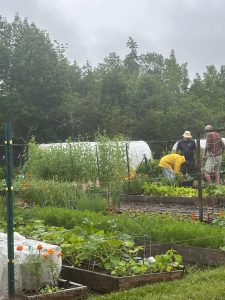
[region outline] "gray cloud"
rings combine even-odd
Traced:
[[[75,60],[82,65],[87,59],[94,65],[99,63],[111,52],[115,52],[123,58],[127,53],[126,44],[129,36],[133,37],[139,45],[139,53],[154,52],[161,53],[165,57],[169,56],[171,49],[174,49],[179,63],[188,62],[188,68],[192,77],[196,72],[203,73],[207,65],[214,64],[218,67],[224,63],[224,56],[225,38],[224,34],[225,24],[225,1],[221,0],[136,0],[56,0],[0,0],[1,15],[11,20],[16,11],[23,17],[27,17],[39,27],[46,30],[52,39],[55,39],[62,43],[68,43],[68,49],[66,54],[71,61]]]

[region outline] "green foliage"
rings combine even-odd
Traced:
[[[159,160],[155,159],[153,160],[147,160],[142,162],[137,168],[137,174],[142,174],[150,176],[153,180],[154,178],[156,179],[160,178],[162,176],[162,172],[160,167],[159,166]]]
[[[135,246],[135,242],[130,235],[122,233],[116,230],[115,226],[110,226],[109,231],[99,230],[89,219],[85,219],[82,224],[66,231],[64,228],[48,227],[39,222],[34,225],[32,223],[25,226],[18,227],[17,230],[22,233],[28,233],[30,237],[56,244],[61,240],[61,248],[65,259],[71,264],[76,267],[81,266],[92,270],[97,269],[105,270],[116,276],[129,276],[152,272],[169,272],[175,269],[179,269],[182,258],[173,250],[167,251],[166,254],[158,255],[153,262],[144,257],[141,261],[136,259],[138,252],[144,248],[141,246]],[[56,265],[51,257],[44,260],[45,264],[43,266],[43,257],[40,255],[31,255],[28,260],[27,265],[29,266],[31,273],[36,279],[38,288],[40,284],[40,276],[44,266],[49,272],[50,278],[55,282],[56,275],[58,275]],[[37,229],[34,231],[27,231],[32,227]],[[100,223],[98,226],[102,227]]]
[[[88,194],[90,195],[85,194],[78,200],[77,209],[81,211],[87,210],[97,212],[103,212],[107,209],[108,205],[109,204],[107,199],[98,194]]]
[[[126,176],[127,172],[126,159],[125,160],[126,154],[126,145],[124,144],[121,145],[121,141],[124,141],[124,137],[120,136],[115,137],[112,139],[110,139],[105,135],[98,134],[95,141],[99,143],[97,150],[98,152],[98,158],[99,178],[100,182],[106,183],[106,184],[111,182],[113,184],[114,182],[119,186],[121,180]]]
[[[125,213],[116,216],[104,215],[97,213],[85,211],[84,212],[67,210],[62,208],[48,207],[43,208],[35,207],[33,208],[24,210],[24,209],[17,211],[16,217],[22,216],[25,221],[36,219],[41,219],[47,224],[53,226],[63,226],[66,228],[70,229],[81,224],[85,218],[90,219],[98,230],[103,230],[108,231],[113,225],[119,232],[130,234],[133,238],[134,236],[149,235],[152,241],[167,242],[172,242],[184,245],[190,245],[217,249],[224,246],[224,240],[225,228],[221,226],[213,226],[197,222],[193,223],[191,221],[191,215],[185,219],[181,216],[161,214],[131,213]]]
[[[19,199],[21,199],[30,205],[38,205],[42,207],[49,206],[62,207],[70,209],[86,210],[97,211],[104,211],[108,204],[108,200],[96,191],[91,189],[92,186],[85,185],[68,182],[60,182],[53,180],[46,181],[29,178],[26,180],[20,180],[16,182],[16,194]]]
[[[97,170],[95,154],[92,149],[85,146],[78,145],[74,147],[68,142],[66,149],[63,145],[59,144],[57,147],[53,147],[49,149],[45,149],[38,145],[30,141],[29,146],[29,150],[28,159],[24,167],[24,173],[31,173],[35,178],[46,180],[53,179],[61,181],[70,181],[87,182],[88,180],[92,180],[95,182],[97,178]]]
[[[73,144],[69,142],[65,145],[60,145],[46,149],[38,145],[31,141],[29,145],[29,152],[27,161],[22,172],[31,173],[35,178],[47,180],[52,179],[60,181],[91,182],[95,183],[97,179],[104,185],[111,186],[114,182],[118,186],[121,180],[125,177],[126,171],[125,148],[125,144],[121,144],[121,139],[123,140],[121,136],[111,139],[103,135],[98,134],[95,140],[99,143],[94,148],[86,142]]]
[[[224,123],[223,108],[224,104],[225,78],[224,65],[218,71],[214,65],[207,66],[203,76],[197,75],[191,83],[188,74],[187,63],[179,64],[173,49],[167,59],[157,53],[138,53],[138,43],[130,36],[127,42],[128,53],[123,60],[115,53],[109,53],[97,67],[93,68],[88,62],[82,66],[78,66],[76,62],[71,65],[64,55],[65,47],[61,44],[50,40],[48,33],[40,29],[33,23],[16,15],[13,21],[9,22],[0,16],[0,94],[1,108],[0,117],[2,121],[11,120],[14,130],[15,140],[26,143],[34,133],[38,142],[55,142],[63,140],[70,136],[74,140],[81,134],[93,139],[98,128],[106,131],[108,135],[112,136],[119,133],[128,136],[132,139],[141,139],[152,141],[151,145],[156,157],[160,157],[161,152],[168,149],[177,137],[179,127],[179,135],[188,128],[196,135],[196,128],[204,128],[205,124],[213,122],[214,126],[222,127]],[[44,172],[45,177],[49,175]]]
[[[60,290],[60,288],[56,286],[51,286],[50,284],[46,284],[44,287],[40,288],[40,291],[39,289],[40,294],[44,294],[48,293],[52,294],[50,293],[56,292]]]
[[[223,197],[225,194],[225,186],[221,185],[215,185],[211,184],[211,185],[206,186],[205,191],[206,194],[210,196],[213,196],[218,197],[216,196],[220,197],[219,196]]]
[[[149,179],[151,178],[146,178],[146,175],[145,177],[141,176],[137,176],[137,177],[132,178],[129,180],[124,181],[123,185],[123,189],[124,193],[129,194],[143,194],[144,191],[143,186],[144,182],[151,180]]]
[[[198,193],[198,191],[194,189],[182,187],[170,186],[163,186],[159,184],[155,183],[150,183],[145,182],[143,186],[144,192],[144,194],[154,196],[176,197],[197,197]]]
[[[0,26],[1,30],[0,41],[0,80],[1,120],[7,121],[10,120],[13,125],[16,139],[25,142],[34,131],[40,140],[56,138],[56,132],[55,127],[58,122],[54,122],[57,117],[59,105],[68,97],[69,88],[67,80],[67,70],[68,64],[63,56],[64,47],[56,43],[51,41],[48,35],[45,31],[41,30],[33,23],[29,23],[27,19],[22,19],[17,14],[11,24],[0,16]]]

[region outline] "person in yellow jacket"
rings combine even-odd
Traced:
[[[172,179],[176,177],[176,175],[180,176],[181,174],[182,176],[181,169],[185,163],[185,157],[182,155],[174,153],[163,156],[160,160],[159,165],[162,169],[164,176],[170,179]]]

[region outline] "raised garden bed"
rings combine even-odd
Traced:
[[[57,291],[50,293],[41,294],[29,293],[20,293],[16,294],[15,299],[16,300],[45,300],[82,300],[87,299],[87,286],[81,285],[81,284],[70,281],[67,287],[67,288]],[[59,288],[63,287],[68,280],[59,279],[58,282],[58,286]]]
[[[163,281],[179,279],[183,276],[183,271],[179,270],[177,271],[158,273],[145,274],[141,275],[130,276],[118,277],[109,275],[102,273],[69,266],[64,265],[62,266],[61,275],[68,280],[73,280],[82,284],[87,285],[91,289],[100,292],[109,292],[141,286],[147,284]]]
[[[190,206],[197,207],[199,206],[198,199],[199,198],[193,197],[173,197],[155,196],[135,195],[131,195],[127,194],[129,195],[122,195],[122,203],[131,203],[137,205],[149,204],[150,205],[155,205],[166,204],[164,205],[172,204],[182,206]],[[205,197],[207,198],[203,198],[203,205],[205,206],[209,206],[211,207],[221,205],[225,205],[225,198],[221,197]]]
[[[225,265],[225,251],[220,250],[216,249],[205,248],[192,246],[185,246],[172,243],[160,243],[151,241],[151,244],[146,244],[146,240],[145,243],[145,255],[149,256],[156,255],[159,253],[165,252],[170,249],[174,249],[175,250],[181,255],[182,255],[184,263],[195,263],[200,265],[217,266],[221,265]],[[143,245],[144,241],[137,241],[137,244]]]

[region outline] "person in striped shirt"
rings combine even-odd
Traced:
[[[204,174],[206,179],[207,184],[212,184],[212,180],[211,176],[215,176],[215,182],[216,184],[220,184],[220,171],[222,160],[222,154],[225,150],[225,146],[221,137],[217,132],[215,132],[212,125],[208,125],[205,127],[206,139],[206,143],[204,155],[204,159],[206,159],[204,170]]]

